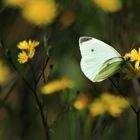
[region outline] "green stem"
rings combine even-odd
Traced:
[[[44,72],[45,68],[46,68],[50,58],[49,55],[46,60],[42,70],[36,81],[36,83],[38,83]]]
[[[38,82],[36,79],[36,78],[33,67],[31,63],[32,62],[29,63],[30,67],[33,77],[33,79],[35,84],[33,90],[34,88],[33,92],[37,105],[39,109],[40,114],[43,126],[44,126],[44,128],[46,136],[46,140],[50,140],[49,131],[49,129],[46,119],[43,109],[43,107],[39,99],[38,95],[36,91],[36,89]],[[44,71],[41,73],[41,77],[44,73],[45,67],[44,69],[44,66],[42,71]]]
[[[138,140],[140,140],[140,105],[137,112],[137,124],[138,136]],[[140,85],[140,79],[138,77],[137,81],[138,79],[139,87]]]
[[[3,100],[5,103],[12,92],[16,84],[17,80],[18,79],[16,79],[8,91],[6,95],[3,99]]]
[[[39,80],[37,80],[35,75],[33,67],[31,63],[29,63],[30,67],[33,77],[34,82],[35,84],[33,92],[37,105],[39,109],[40,114],[43,126],[44,126],[44,128],[46,136],[46,140],[50,140],[49,132],[49,128],[46,120],[45,114],[43,110],[43,107],[39,99],[38,95],[36,91],[37,83],[38,85]],[[45,66],[44,66],[42,70],[40,78],[42,75],[44,76],[43,73],[44,75],[44,71],[48,63],[48,61],[47,61]]]
[[[140,110],[139,110],[136,115],[137,115],[137,130],[138,136],[138,140],[140,140]]]
[[[36,91],[32,92],[34,93],[34,95],[36,102],[38,106],[41,117],[42,123],[44,127],[46,136],[46,140],[50,140],[49,131],[49,129],[45,116],[42,106],[40,102]]]
[[[37,80],[36,82],[36,78],[35,74],[34,69],[31,62],[29,60],[29,63],[30,69],[32,73],[33,79],[36,85]]]
[[[42,72],[41,70],[41,74],[40,74],[38,79],[36,79],[33,69],[32,65],[31,64],[30,62],[30,67],[32,71],[33,77],[35,84],[35,85],[33,88],[32,86],[24,77],[19,71],[16,67],[12,60],[11,53],[6,47],[5,49],[5,47],[2,43],[2,46],[5,52],[6,56],[10,63],[13,67],[14,69],[18,74],[27,86],[33,93],[35,98],[35,100],[39,109],[40,114],[43,126],[44,126],[44,128],[46,136],[46,140],[50,140],[49,131],[48,125],[46,120],[45,115],[43,111],[43,109],[40,101],[39,100],[36,90],[37,85],[47,65],[49,60],[49,56],[46,60],[46,62],[44,66]]]
[[[116,85],[112,79],[110,77],[109,79],[110,81],[120,94],[122,96],[123,96],[124,99],[126,99],[121,89],[119,85]],[[135,114],[137,114],[137,112],[135,108],[130,104],[128,103]],[[126,100],[126,101],[127,101],[128,100]]]
[[[138,112],[131,104],[130,106],[131,108],[136,115],[137,119],[137,130],[138,140],[140,140],[140,106],[138,110]],[[118,93],[119,91],[121,95],[125,98],[123,95],[123,94],[118,84],[117,86],[110,77],[109,79],[114,86],[118,91]],[[138,79],[139,84],[140,84],[140,80]]]

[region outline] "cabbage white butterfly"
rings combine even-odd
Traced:
[[[80,65],[81,65],[81,68],[86,77],[92,81],[93,82],[99,82],[104,80],[112,75],[120,69],[124,60],[118,52],[113,48],[107,44],[97,39],[90,37],[80,37],[79,39],[79,43],[81,55],[82,57]]]

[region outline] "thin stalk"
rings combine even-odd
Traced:
[[[122,96],[123,96],[124,99],[126,99],[119,85],[116,85],[112,79],[110,77],[109,79],[112,84],[120,94]],[[130,104],[128,103],[135,114],[137,114],[138,111]],[[127,99],[126,101],[128,102]]]
[[[40,114],[43,126],[44,126],[44,128],[46,136],[46,140],[50,140],[49,131],[49,129],[46,119],[43,109],[43,107],[39,99],[38,95],[36,91],[36,89],[38,82],[36,79],[36,78],[33,67],[30,61],[29,66],[30,64],[30,69],[32,73],[34,82],[35,84],[33,90],[34,88],[33,93],[33,94],[35,98],[37,105],[39,109]],[[41,76],[44,74],[44,69],[42,70],[43,72],[41,73],[42,75]]]
[[[39,109],[40,114],[43,126],[45,131],[46,139],[46,140],[50,140],[48,125],[46,120],[45,115],[43,111],[43,110],[40,100],[39,102],[39,98],[37,94],[36,89],[38,83],[47,65],[49,60],[49,57],[47,57],[45,65],[44,65],[40,75],[39,74],[38,80],[35,76],[35,72],[34,74],[33,68],[30,62],[30,67],[33,75],[34,83],[35,81],[35,85],[33,88],[32,86],[19,71],[16,67],[12,60],[11,53],[3,44],[2,42],[2,47],[5,52],[7,58],[14,69],[24,82],[27,86],[33,93],[35,98],[35,100]]]
[[[41,72],[36,81],[36,83],[38,83],[44,72],[45,68],[46,68],[49,61],[50,57],[48,56],[43,67]]]
[[[138,111],[137,114],[137,130],[138,136],[138,140],[140,140],[140,111]]]
[[[37,80],[36,82],[36,78],[35,74],[34,69],[31,62],[29,60],[29,66],[32,73],[33,79],[36,85]]]
[[[45,72],[44,70],[43,72],[43,81],[45,85],[46,83]]]
[[[46,136],[46,140],[50,140],[49,132],[49,128],[45,117],[45,114],[44,114],[42,106],[40,102],[36,91],[32,92],[34,93],[34,95],[37,105],[38,106],[41,117],[42,123],[44,127]]]
[[[36,90],[37,82],[35,83],[35,87],[33,88],[30,84],[24,77],[17,69],[13,62],[12,62],[12,58],[10,62],[13,64],[12,65],[18,74],[27,86],[32,92],[35,98],[35,100],[39,109],[40,114],[43,126],[45,131],[46,139],[46,140],[50,140],[49,132],[47,123],[45,117],[42,107],[42,106],[37,95]]]
[[[139,106],[137,114],[137,124],[138,136],[138,140],[140,140],[140,106]],[[137,81],[138,79],[139,87],[140,85],[140,79],[138,77]]]
[[[9,59],[9,61],[10,63],[14,69],[20,77],[24,82],[28,88],[32,91],[33,91],[33,89],[31,85],[30,84],[19,71],[16,67],[12,60],[11,56]],[[9,53],[9,55],[10,55],[10,54]]]
[[[135,114],[137,118],[136,120],[137,126],[137,130],[138,140],[140,140],[140,106],[138,110],[138,111],[131,105],[129,104],[131,108]],[[119,85],[116,85],[110,77],[109,79],[114,86],[118,91],[118,93],[119,91],[121,95],[125,98],[126,97],[124,97]],[[140,80],[138,80],[139,84],[140,86]]]
[[[6,95],[3,99],[4,102],[6,102],[6,101],[12,92],[16,84],[17,80],[18,79],[16,79],[8,91]]]

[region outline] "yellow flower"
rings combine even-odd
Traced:
[[[118,11],[122,8],[122,4],[120,0],[93,0],[96,5],[104,11],[107,12],[114,12]]]
[[[6,66],[1,60],[0,62],[0,84],[1,84],[7,80],[8,79],[9,71],[8,67],[6,67]]]
[[[134,63],[134,67],[136,70],[140,70],[140,47],[137,52],[136,48],[135,50],[134,48],[130,53],[126,53],[124,57],[125,59],[131,61],[129,62],[134,62],[135,64]]]
[[[29,40],[28,42],[24,40],[25,41],[20,42],[17,46],[18,48],[22,50],[32,48],[30,47],[34,48],[39,45],[39,42],[34,40],[33,41]]]
[[[19,63],[23,64],[24,63],[28,62],[28,60],[33,58],[35,53],[35,47],[39,45],[39,42],[37,41],[33,41],[29,40],[27,43],[27,41],[23,41],[18,44],[17,47],[21,50],[23,51],[19,53],[18,58]]]
[[[65,78],[61,79],[60,79],[52,81],[44,86],[41,91],[42,91],[42,93],[46,95],[55,93],[56,92],[63,90],[68,89],[73,87],[73,82]]]
[[[78,110],[82,110],[87,108],[91,100],[90,96],[86,94],[80,94],[77,98],[75,102],[74,103],[74,107]]]
[[[104,114],[106,111],[106,107],[104,103],[104,101],[103,103],[100,99],[96,99],[96,100],[92,102],[89,108],[90,114],[94,117]]]
[[[136,78],[140,77],[140,49],[139,47],[138,51],[135,49],[131,50],[131,52],[130,53],[126,53],[124,56],[124,60],[125,59],[127,63],[126,64],[128,65],[124,65],[126,66],[122,69],[124,74],[127,75],[124,77],[129,79],[132,78]]]
[[[115,117],[119,117],[120,115],[123,111],[125,109],[128,107],[129,107],[129,105],[127,101],[123,98],[119,96],[115,96],[108,93],[103,93],[101,96],[102,103],[103,101],[105,105],[106,103],[106,106],[108,113]]]
[[[57,7],[56,3],[52,0],[31,0],[22,10],[23,15],[25,18],[27,20],[32,23],[36,25],[42,26],[43,25],[47,25],[53,21],[57,14]]]
[[[100,98],[98,98],[94,101],[93,102],[90,107],[89,109],[92,116],[97,117],[95,116],[101,115],[105,113],[108,113],[114,117],[119,117],[124,110],[125,109],[129,107],[129,103],[123,98],[119,96],[112,95],[108,93],[103,93]]]
[[[26,5],[29,0],[6,0],[4,1],[6,5],[11,6],[15,6],[22,7]]]
[[[28,56],[25,51],[21,51],[23,52],[19,53],[18,58],[19,63],[22,63],[20,64],[27,62],[28,60]]]

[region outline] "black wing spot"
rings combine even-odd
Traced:
[[[94,49],[91,49],[91,52],[94,52]]]
[[[92,39],[92,37],[81,37],[80,39],[80,43],[82,43],[88,41]]]

